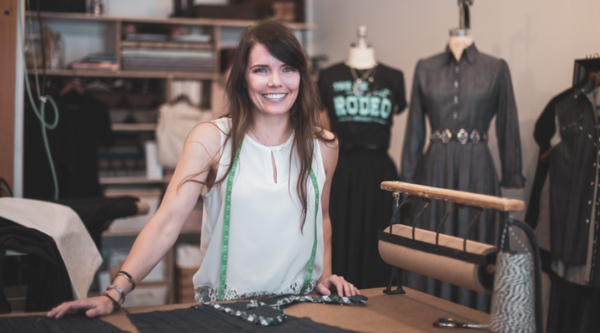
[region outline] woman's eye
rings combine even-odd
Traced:
[[[251,72],[256,73],[266,73],[267,71],[267,69],[265,68],[260,67],[262,68],[257,68],[253,69],[253,71]]]
[[[283,72],[295,72],[296,70],[295,68],[291,67],[285,67],[283,70]]]

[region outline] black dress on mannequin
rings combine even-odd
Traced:
[[[518,118],[509,69],[505,61],[480,53],[473,44],[463,51],[462,56],[458,62],[448,47],[445,52],[418,62],[415,72],[409,113],[402,156],[401,181],[456,190],[499,196],[501,187],[523,187],[525,181],[521,171],[521,151]],[[469,239],[493,245],[497,240],[495,230],[498,217],[493,211],[484,210],[471,230],[467,230],[469,223],[475,216],[475,211],[468,209],[455,209],[443,225],[441,233],[461,237],[469,232]],[[489,298],[436,280],[422,277],[415,274],[408,274],[406,286],[485,311],[489,311]],[[453,206],[448,202],[434,201],[422,216],[418,226],[424,229],[436,231],[445,214]],[[496,117],[496,133],[501,163],[501,181],[497,175],[487,142],[487,132],[494,117]],[[428,119],[432,134],[426,138],[426,118]],[[430,145],[424,153],[426,141]],[[412,223],[412,219],[405,219],[405,223]]]
[[[377,230],[384,230],[391,218],[393,207],[392,195],[379,189],[381,181],[397,180],[397,169],[387,152],[390,139],[390,131],[394,114],[399,114],[406,106],[404,80],[402,72],[382,64],[378,64],[375,68],[356,72],[359,77],[369,74],[373,81],[364,79],[361,86],[352,86],[356,82],[350,68],[345,63],[338,63],[321,72],[318,84],[320,95],[329,117],[332,131],[336,134],[340,145],[339,157],[331,188],[330,213],[332,228],[332,271],[350,281],[358,288],[385,287],[389,278],[389,265],[385,264],[379,256]]]

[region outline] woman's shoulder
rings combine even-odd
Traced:
[[[227,126],[228,122],[226,118],[221,118],[216,120],[201,123],[195,126],[190,133],[186,141],[186,144],[200,144],[210,153],[216,153],[220,151],[222,143],[221,136],[228,131],[230,126]]]

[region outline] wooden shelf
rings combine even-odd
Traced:
[[[40,17],[48,19],[74,20],[85,21],[125,22],[138,23],[170,24],[177,25],[200,25],[226,27],[237,27],[244,28],[260,21],[248,20],[214,19],[200,18],[151,18],[129,17],[105,16],[95,16],[91,14],[83,13],[69,13],[47,12],[42,12]],[[291,29],[298,30],[312,30],[316,29],[316,25],[311,23],[282,22]],[[37,13],[31,12],[27,12],[27,16],[36,17]]]
[[[196,50],[201,49],[213,49],[213,43],[205,43],[179,42],[173,41],[161,42],[139,41],[132,41],[124,40],[120,43],[122,47],[131,47],[150,48],[173,49],[185,49],[183,50],[192,49]]]
[[[172,79],[176,78],[210,80],[215,80],[219,78],[219,75],[215,73],[204,73],[182,72],[171,72],[149,71],[119,71],[97,70],[84,70],[62,69],[56,70],[46,70],[46,75],[53,76],[82,77],[109,77],[132,78],[153,78]],[[35,74],[42,75],[42,70],[27,69],[28,74]]]
[[[150,179],[143,177],[100,177],[100,184],[104,185],[117,184],[129,184],[133,185],[150,184],[166,184],[170,181],[170,177],[166,177],[162,179]]]
[[[122,124],[112,124],[112,127],[111,125],[113,131],[155,131],[157,126],[158,125],[150,123],[146,124],[124,124],[120,123]]]

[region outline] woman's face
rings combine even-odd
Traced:
[[[261,44],[257,44],[250,50],[245,78],[249,95],[253,105],[253,111],[270,116],[287,114],[297,98],[300,84],[300,73],[296,69],[285,64],[270,54],[266,47]]]

